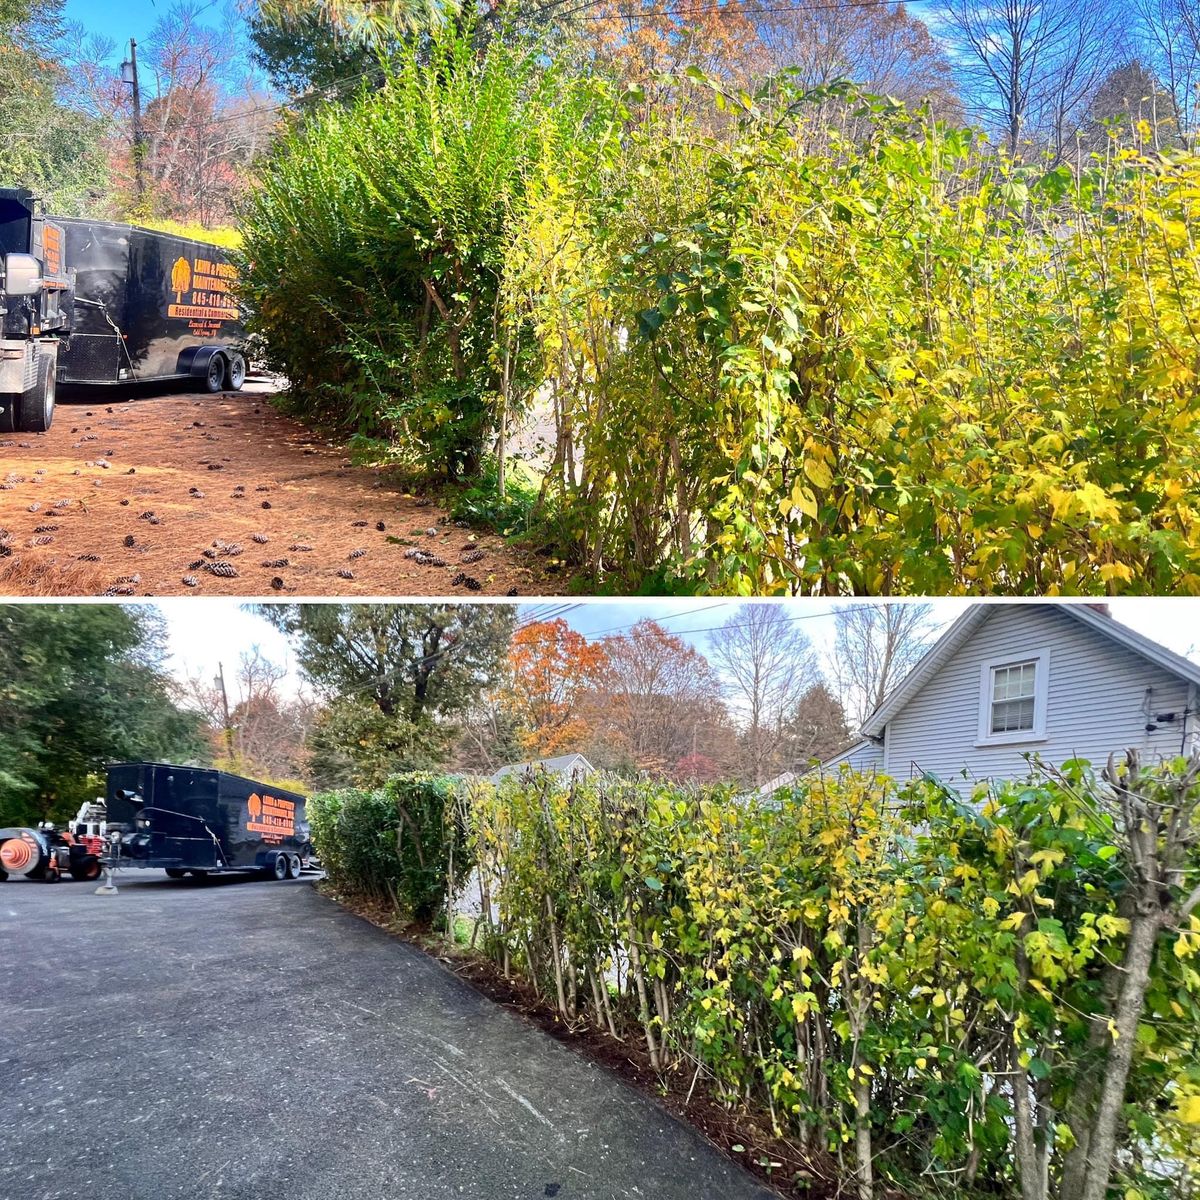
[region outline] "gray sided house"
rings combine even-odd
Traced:
[[[490,781],[494,784],[506,777],[514,774],[523,775],[541,770],[549,774],[565,775],[572,779],[586,777],[594,773],[595,769],[583,754],[577,752],[548,758],[513,764],[506,764],[495,771],[490,777]]]
[[[1135,747],[1147,758],[1172,757],[1200,747],[1200,667],[1113,619],[1102,607],[1084,604],[1006,604],[972,606],[951,626],[863,725],[860,741],[821,765],[823,771],[845,766],[905,780],[928,773],[948,782],[1022,777],[1030,770],[1023,755],[1034,753],[1053,765],[1079,756],[1100,769],[1111,754]]]

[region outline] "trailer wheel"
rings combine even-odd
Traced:
[[[43,353],[38,360],[36,384],[32,389],[16,398],[15,405],[15,420],[17,431],[35,433],[46,432],[52,425],[56,395],[56,361],[53,355]]]
[[[245,358],[239,353],[231,350],[224,376],[224,388],[233,391],[240,391],[244,385],[247,372],[247,366]]]
[[[288,857],[284,854],[277,854],[274,859],[272,866],[273,877],[277,880],[282,880],[287,878],[289,872]]]
[[[205,379],[205,386],[208,393],[213,394],[221,392],[225,388],[226,366],[224,355],[217,353],[212,355],[208,363]]]
[[[287,860],[288,864],[288,877],[291,879],[296,879],[300,877],[301,871],[301,863],[298,855],[289,855]]]
[[[185,877],[186,871],[179,868],[166,868],[165,872],[168,877],[172,879],[181,879]]]

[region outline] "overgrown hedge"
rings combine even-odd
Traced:
[[[1000,788],[971,807],[932,782],[896,790],[884,780],[847,774],[808,782],[765,800],[600,777],[569,785],[548,776],[471,787],[465,812],[481,921],[478,944],[506,970],[526,977],[565,1018],[643,1040],[658,1070],[693,1075],[731,1106],[751,1105],[817,1158],[830,1154],[865,1198],[897,1185],[912,1194],[1084,1200],[1193,1197],[1200,1187],[1200,921],[1186,900],[1200,878],[1199,762],[1116,769],[1106,784],[1081,763]],[[382,823],[361,840],[390,849],[397,825],[392,807],[380,798],[358,809]],[[1131,999],[1140,948],[1150,948],[1145,996]],[[396,888],[405,871],[393,862],[382,871]],[[321,847],[328,845],[323,818],[313,823]],[[329,866],[346,877],[341,849]],[[1130,1050],[1127,1080],[1119,1059]]]
[[[266,167],[246,219],[245,294],[299,407],[392,443],[417,466],[471,475],[496,436],[536,398],[553,409],[556,432],[542,500],[581,561],[616,585],[744,593],[1069,593],[1200,591],[1200,257],[1200,152],[1156,149],[1135,129],[1080,169],[1010,164],[974,130],[943,127],[894,103],[839,88],[729,96],[699,73],[678,81],[665,108],[617,97],[594,77],[569,74],[538,46],[496,37],[482,54],[467,34],[442,33],[404,63],[382,91],[322,112],[285,140]],[[715,97],[722,111],[701,125],[679,99],[689,88]]]

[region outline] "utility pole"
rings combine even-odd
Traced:
[[[223,668],[223,664],[218,662],[218,670],[217,683],[220,690],[223,714],[224,730],[224,738],[226,745],[226,756],[232,763],[233,755],[233,731],[230,718],[228,699]]]
[[[122,64],[122,81],[131,85],[133,113],[133,130],[132,149],[135,180],[135,193],[139,208],[144,200],[145,187],[144,178],[144,137],[142,127],[140,93],[136,54],[136,40],[130,39],[130,59]]]

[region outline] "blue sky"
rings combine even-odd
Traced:
[[[155,24],[173,8],[173,0],[126,0],[118,4],[110,0],[66,0],[64,14],[66,22],[76,22],[84,26],[90,33],[102,36],[117,44],[111,61],[116,65],[127,55],[128,42],[131,37],[140,44],[146,42]],[[225,23],[226,13],[236,11],[231,0],[193,0],[202,23],[218,27]]]
[[[288,643],[265,620],[244,611],[239,600],[189,597],[156,601],[167,622],[172,671],[182,678],[199,674],[211,678],[221,661],[229,675],[236,668],[240,655],[257,645],[272,660],[292,666]],[[522,616],[574,604],[562,619],[589,638],[623,630],[645,616],[659,621],[703,653],[709,654],[709,630],[730,617],[742,601],[710,598],[655,600],[639,599],[574,602],[542,601],[522,607]],[[1122,599],[1110,600],[1113,616],[1178,653],[1200,661],[1200,599]],[[830,654],[834,633],[834,608],[853,601],[795,600],[784,603],[788,614],[807,635],[822,658]],[[945,597],[931,601],[933,624],[940,629],[952,622],[972,600]],[[293,669],[288,681],[293,689],[301,685]]]
[[[77,22],[85,26],[89,32],[109,38],[119,44],[115,61],[119,61],[131,37],[140,42],[145,41],[156,22],[169,6],[168,0],[162,0],[157,4],[152,0],[124,0],[124,3],[115,4],[110,0],[67,0],[65,7],[65,19],[70,22]]]

